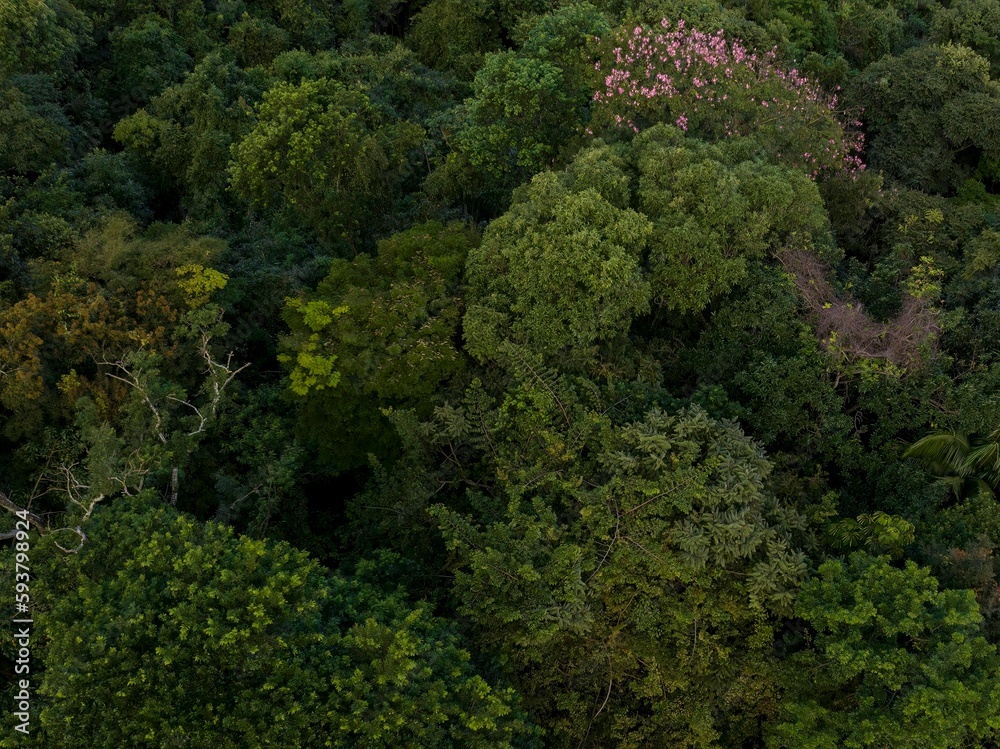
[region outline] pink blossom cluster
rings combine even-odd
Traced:
[[[625,31],[612,40],[603,71],[601,62],[595,63],[595,69],[604,73],[603,88],[593,95],[595,114],[618,126],[639,132],[641,123],[670,120],[683,131],[691,129],[709,137],[762,136],[781,160],[803,166],[815,177],[825,170],[855,172],[865,169],[860,154],[864,140],[859,121],[851,119],[848,130],[837,116],[837,95],[829,96],[797,69],[785,70],[776,63],[776,49],[760,54],[751,51],[739,40],[728,41],[721,30],[711,35],[685,26],[683,19],[673,25],[665,18],[658,29],[636,26],[631,32]]]

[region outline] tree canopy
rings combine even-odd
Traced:
[[[32,625],[28,673],[18,630],[0,635],[0,690],[29,717],[4,712],[0,746],[556,749],[990,749],[1000,743],[1000,508],[1000,0],[751,0],[313,0],[156,0],[0,0],[0,517],[0,568]]]

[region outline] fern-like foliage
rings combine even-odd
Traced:
[[[877,511],[871,514],[861,514],[856,519],[844,518],[828,525],[828,533],[834,546],[844,549],[862,549],[877,555],[887,554],[896,559],[902,557],[905,547],[914,541],[914,525],[899,516]]]

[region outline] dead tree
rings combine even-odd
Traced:
[[[837,349],[852,360],[867,359],[883,360],[906,370],[911,370],[918,366],[928,347],[932,347],[939,331],[936,310],[927,297],[908,294],[904,297],[901,311],[887,323],[879,323],[865,313],[860,303],[839,298],[828,278],[830,270],[827,265],[808,250],[796,249],[781,252],[778,257],[783,266],[792,276],[803,303],[814,318],[818,335],[829,349],[834,343]]]

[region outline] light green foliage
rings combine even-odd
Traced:
[[[110,216],[80,239],[65,260],[79,272],[102,283],[109,291],[117,293],[135,293],[141,289],[149,289],[165,295],[179,306],[201,307],[211,294],[225,287],[225,276],[210,266],[218,262],[226,247],[225,242],[213,238],[196,236],[181,226],[156,223],[141,233],[135,222],[125,214],[117,213]]]
[[[458,284],[467,251],[476,241],[475,235],[462,225],[430,222],[380,241],[376,258],[364,254],[351,261],[337,260],[310,300],[290,300],[285,314],[292,331],[281,358],[290,368],[292,391],[306,398],[306,419],[319,442],[340,462],[362,461],[373,447],[393,438],[378,409],[389,406],[410,407],[425,412],[435,391],[466,366],[457,341],[461,311]]]
[[[361,231],[366,204],[390,198],[408,163],[408,152],[420,144],[424,130],[410,122],[386,122],[363,91],[323,78],[298,84],[278,83],[265,94],[257,112],[257,124],[247,136],[233,147],[232,184],[235,191],[262,206],[281,198],[300,212],[321,235]]]
[[[526,384],[512,391],[494,413],[476,413],[475,397],[467,411],[448,420],[451,440],[461,436],[461,423],[474,435],[482,418],[488,431],[482,445],[497,476],[501,494],[475,501],[476,515],[470,516],[440,507],[433,510],[461,564],[456,576],[456,595],[485,643],[501,652],[528,704],[552,731],[552,747],[645,747],[661,742],[674,746],[716,746],[739,741],[740,732],[774,707],[773,665],[768,656],[776,612],[789,612],[805,558],[791,547],[773,516],[764,484],[770,467],[757,447],[730,424],[715,423],[696,407],[672,417],[653,409],[642,420],[616,427],[568,400],[561,385]]]
[[[287,305],[288,315],[300,317],[302,327],[308,331],[306,339],[298,341],[297,349],[293,355],[279,355],[279,361],[289,367],[290,388],[296,395],[303,396],[329,388],[337,387],[342,373],[333,369],[337,356],[333,354],[323,352],[332,346],[328,343],[321,342],[320,334],[335,318],[347,312],[349,308],[345,306],[334,307],[321,300],[305,302],[299,299],[289,299]]]
[[[930,33],[931,38],[939,44],[951,42],[970,48],[990,61],[993,79],[1000,73],[1000,3],[995,0],[957,0],[957,2],[935,8]]]
[[[579,165],[580,179],[573,170],[561,174],[542,173],[521,191],[509,212],[491,224],[480,247],[469,255],[469,308],[464,324],[468,351],[481,360],[495,359],[504,340],[551,359],[563,359],[578,365],[594,358],[596,344],[626,333],[633,317],[648,310],[649,286],[641,272],[642,251],[652,229],[649,220],[619,203],[622,185],[628,181],[621,162],[607,146],[601,149],[607,164],[595,159]],[[606,198],[600,188],[606,183],[615,192]]]
[[[716,149],[684,137],[678,129],[662,125],[648,129],[627,146],[612,147],[599,143],[580,153],[565,172],[541,174],[519,192],[510,211],[492,223],[481,247],[469,256],[470,295],[464,330],[469,351],[480,360],[498,359],[504,340],[562,365],[596,367],[599,346],[626,334],[634,318],[649,311],[649,301],[670,312],[697,313],[747,279],[749,264],[787,247],[829,246],[829,225],[814,183],[798,171],[744,158],[753,145],[737,141]]]
[[[778,749],[874,748],[883,746],[944,749],[974,745],[995,729],[1000,689],[997,652],[979,633],[981,618],[972,591],[941,590],[929,570],[909,561],[901,568],[891,567],[885,559],[855,552],[846,562],[831,559],[820,566],[818,576],[807,583],[799,594],[795,612],[814,630],[811,646],[789,658],[790,691],[784,705],[783,718],[770,737],[769,746]]]
[[[674,128],[660,126],[644,131],[633,145],[639,174],[638,197],[642,212],[654,221],[654,233],[649,243],[650,278],[656,303],[672,311],[697,312],[747,278],[748,263],[784,248],[808,245],[815,234],[822,242],[828,230],[828,222],[815,183],[798,171],[739,157],[739,145],[731,149],[705,147],[697,141],[686,139]]]
[[[192,264],[179,267],[175,272],[179,277],[178,284],[185,297],[186,304],[192,308],[201,307],[208,303],[209,299],[213,293],[224,288],[228,280],[228,276],[212,268],[206,268],[198,264]]]
[[[244,749],[279,745],[291,747],[506,748],[517,735],[528,736],[523,722],[512,714],[509,691],[494,690],[475,673],[453,633],[422,606],[409,607],[400,592],[376,590],[362,580],[376,569],[364,565],[356,579],[327,576],[313,559],[287,545],[239,538],[224,526],[203,523],[138,499],[96,514],[88,543],[78,556],[44,561],[39,547],[32,561],[47,568],[34,594],[48,601],[36,623],[36,638],[47,641],[42,672],[36,677],[35,718],[31,740],[18,746],[164,747],[178,743]]]

